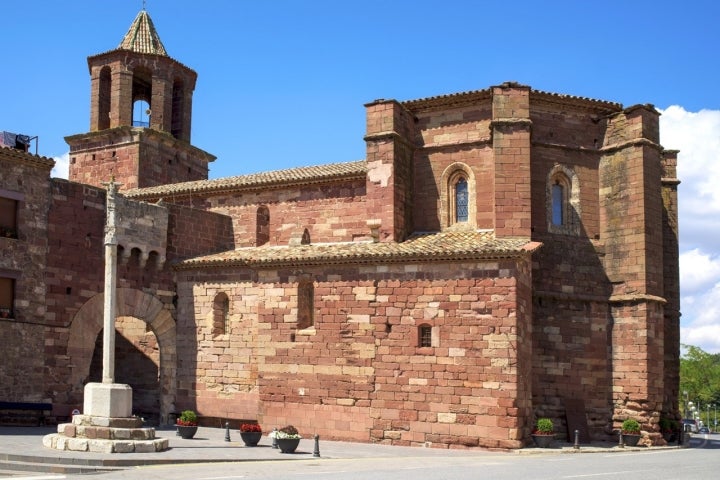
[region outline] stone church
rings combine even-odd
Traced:
[[[50,178],[53,160],[13,147],[0,147],[0,327],[5,345],[0,351],[0,401],[52,404],[45,420],[61,419],[82,406],[84,384],[101,378],[105,187],[112,179],[119,183],[116,379],[133,387],[133,411],[160,424],[171,423],[175,412],[193,408],[210,427],[256,419],[265,431],[293,423],[305,437],[441,447],[523,448],[538,417],[551,417],[559,435],[576,428],[592,439],[609,438],[625,417],[639,419],[648,442],[661,443],[658,418],[676,415],[679,377],[679,283],[676,157],[659,144],[659,112],[650,104],[627,107],[615,102],[540,91],[512,82],[472,91],[406,101],[376,100],[366,104],[366,159],[208,180],[209,165],[217,158],[191,143],[192,105],[197,73],[168,55],[146,10],[142,10],[117,48],[87,58],[91,81],[89,131],[65,137],[70,149],[69,180]],[[0,418],[9,422],[18,413],[0,409]]]

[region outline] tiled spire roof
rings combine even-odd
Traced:
[[[147,11],[141,10],[138,14],[117,49],[128,50],[138,53],[168,56],[164,46],[161,41],[152,21]]]

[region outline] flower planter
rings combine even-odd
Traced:
[[[186,439],[192,439],[197,432],[198,426],[192,426],[176,425],[177,431],[181,438]]]
[[[554,440],[554,434],[548,435],[544,435],[532,434],[533,441],[538,448],[549,448],[552,444]]]
[[[278,447],[282,453],[294,453],[299,444],[300,440],[299,438],[279,438],[276,439]]]
[[[262,432],[240,432],[241,438],[246,446],[252,447],[257,446],[262,437]]]
[[[640,440],[641,436],[640,434],[635,434],[623,433],[623,441],[624,445],[629,446],[636,446]]]

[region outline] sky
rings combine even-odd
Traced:
[[[624,105],[651,104],[661,112],[661,144],[668,149],[678,149],[681,285],[681,342],[720,354],[720,149],[720,3],[715,0],[603,0],[514,0],[510,2],[475,0],[203,0],[22,0],[0,0],[4,12],[0,35],[5,60],[0,68],[0,129],[37,137],[37,154],[57,159],[54,176],[67,177],[68,147],[63,137],[89,131],[90,80],[86,57],[116,49],[138,12],[145,6],[169,55],[199,73],[193,99],[192,144],[218,157],[210,167],[211,179],[302,166],[360,160],[365,157],[365,104],[378,98],[408,100],[482,89],[513,80],[538,90],[618,102]]]

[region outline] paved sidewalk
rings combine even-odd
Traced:
[[[225,440],[226,429],[200,427],[194,439],[185,440],[175,434],[174,427],[157,428],[157,437],[169,438],[170,447],[167,451],[152,453],[116,453],[112,454],[85,452],[60,451],[42,447],[42,436],[56,432],[56,427],[0,427],[0,477],[3,469],[12,470],[81,473],[143,465],[154,465],[188,463],[259,461],[280,461],[310,459],[314,458],[315,442],[313,438],[303,438],[295,454],[283,454],[277,449],[272,448],[272,439],[265,433],[257,447],[245,447],[237,430],[230,430],[230,442]],[[337,459],[436,456],[472,456],[506,454],[511,455],[607,452],[615,451],[622,452],[637,450],[648,451],[647,447],[627,447],[622,449],[615,444],[602,444],[584,445],[575,450],[571,444],[558,442],[550,449],[528,448],[505,452],[476,449],[467,450],[393,446],[373,444],[326,441],[320,440],[318,444],[320,457]],[[652,448],[677,448],[673,446]]]

